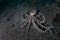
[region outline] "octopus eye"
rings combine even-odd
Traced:
[[[35,16],[39,14],[40,10],[37,10],[35,14]]]
[[[27,13],[29,15],[30,15],[28,11]]]

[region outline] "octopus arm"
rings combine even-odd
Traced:
[[[49,34],[52,35],[52,33],[51,29],[47,28],[45,31],[45,32],[49,31]]]
[[[43,14],[41,13],[35,17],[38,17],[36,18],[40,20],[40,22],[44,23],[46,20]],[[41,21],[41,19],[42,19],[42,20]]]
[[[40,26],[41,27],[47,29],[43,32],[50,31],[50,35],[51,33],[52,35],[51,30],[50,28],[54,28],[53,27],[51,24],[50,27],[42,25],[42,24],[37,21],[37,22]]]
[[[47,28],[45,26],[41,24],[43,22],[40,22],[40,21],[36,19],[35,21],[39,24],[39,26],[43,27],[41,28]]]
[[[44,22],[42,21],[41,21],[36,18],[35,19],[36,21],[42,23]]]
[[[45,28],[46,28],[46,27],[37,21],[37,23],[38,23],[40,27]]]
[[[49,23],[45,24],[47,26],[45,27],[53,28],[53,25]]]
[[[27,30],[29,33],[31,26],[31,22],[29,20],[28,26],[28,30]]]
[[[37,26],[33,20],[32,23],[37,30],[41,32],[45,32],[44,31],[37,27]]]
[[[21,27],[25,27],[27,25],[28,21],[25,21],[21,26]]]

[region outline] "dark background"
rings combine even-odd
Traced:
[[[29,40],[60,40],[60,0],[0,0],[0,40],[26,40],[27,37],[28,39]],[[23,14],[30,10],[34,9],[39,9],[42,14],[44,14],[44,15],[47,20],[47,22],[51,23],[54,27],[53,34],[54,35],[49,35],[49,33],[48,32],[44,33],[38,32],[34,27],[33,29],[33,25],[30,30],[28,38],[26,35],[27,35],[27,27],[21,28],[20,27],[21,19]]]

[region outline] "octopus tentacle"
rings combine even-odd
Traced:
[[[47,28],[45,31],[45,32],[49,31],[52,36],[52,32],[50,28]]]
[[[38,28],[34,21],[32,21],[32,23],[37,30],[41,32],[45,32],[44,31]]]
[[[39,19],[43,24],[46,20],[43,14],[39,13],[41,14],[36,16],[37,18],[35,19],[38,19],[38,17],[42,17],[43,20],[42,21]]]
[[[39,23],[38,19],[37,22],[40,26],[41,27],[47,29],[43,32],[49,31],[51,35],[52,33],[52,32],[50,28],[53,28],[53,25],[50,24],[49,23],[50,27],[42,25],[43,24]]]
[[[37,22],[42,28],[46,28],[46,27],[38,22]]]
[[[27,29],[28,33],[30,31],[31,23],[29,20],[28,27],[28,31]]]
[[[21,27],[25,27],[27,25],[28,21],[26,21],[22,24],[24,25],[21,25]]]
[[[36,19],[35,21],[39,24],[39,26],[43,27],[41,28],[47,28],[45,26],[41,24],[39,20]]]
[[[43,21],[41,21],[36,18],[35,19],[35,20],[41,23],[43,23]]]
[[[48,26],[49,28],[53,28],[53,25],[48,23],[44,25]]]
[[[50,33],[51,35],[52,33],[51,27],[52,29],[53,27],[53,25],[49,24],[44,24],[46,25],[46,29],[45,32],[49,31]]]

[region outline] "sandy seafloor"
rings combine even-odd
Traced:
[[[8,0],[10,1],[6,0],[1,0],[0,3],[0,40],[60,40],[60,4],[59,0],[32,0],[34,1],[30,0]],[[30,30],[28,38],[26,35],[27,33],[27,27],[22,28],[20,27],[22,16],[24,13],[28,13],[26,12],[33,9],[39,9],[42,14],[44,14],[44,15],[47,20],[47,22],[51,23],[54,27],[53,34],[54,35],[49,35],[49,33],[48,32],[44,33],[42,33],[38,31],[32,26]],[[27,38],[29,39],[26,39]]]

